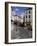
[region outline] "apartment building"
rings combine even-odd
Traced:
[[[25,15],[24,14],[25,18],[24,16],[25,21],[24,19],[25,25],[29,24],[32,25],[32,8],[28,8],[30,9],[27,9]]]

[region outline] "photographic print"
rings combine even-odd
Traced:
[[[32,38],[32,8],[28,7],[11,7],[11,39],[21,39],[28,38]]]
[[[35,25],[36,21],[35,19],[36,13],[35,14],[36,11],[35,6],[37,5],[33,3],[32,4],[28,3],[19,3],[15,2],[17,3],[10,2],[6,2],[5,5],[7,8],[5,8],[6,14],[5,12],[6,19],[6,23],[4,23],[8,25],[6,25],[5,38],[5,42],[8,43],[22,43],[35,42],[36,40],[35,36],[36,37],[35,35],[36,29],[35,27],[37,26]]]

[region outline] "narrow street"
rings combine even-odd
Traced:
[[[32,31],[29,30],[25,27],[19,27],[15,25],[12,23],[11,26],[11,39],[20,39],[31,38],[32,36]]]

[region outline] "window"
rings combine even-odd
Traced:
[[[30,14],[29,17],[30,19]]]
[[[30,11],[29,9],[29,13],[30,15]]]
[[[27,14],[26,17],[27,19]]]

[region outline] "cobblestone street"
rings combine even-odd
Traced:
[[[15,25],[12,23],[11,26],[11,39],[20,39],[31,38],[32,36],[32,31],[29,30],[25,27],[19,27]]]

